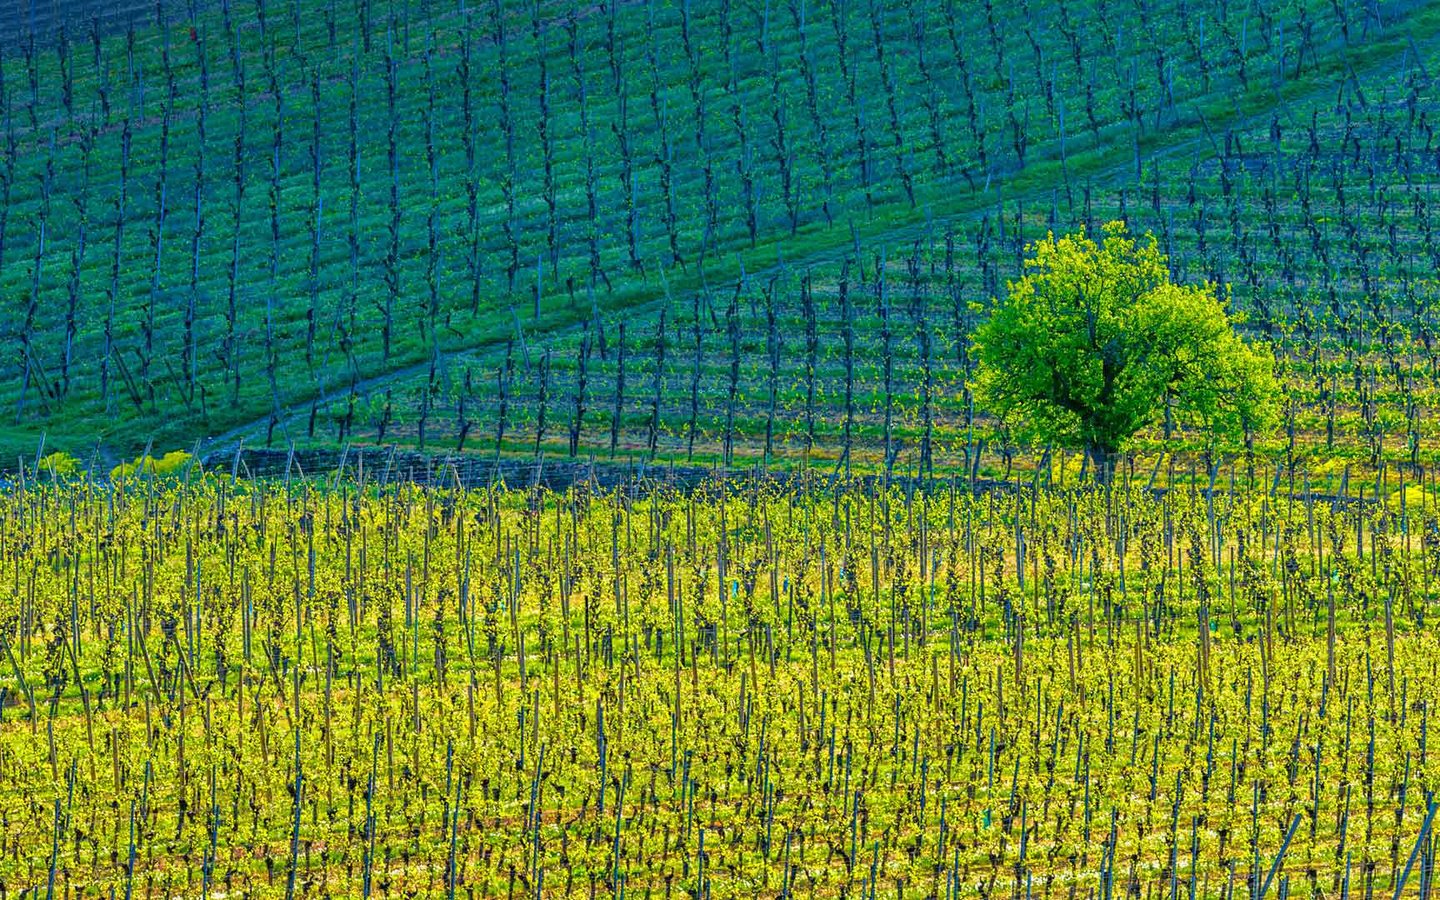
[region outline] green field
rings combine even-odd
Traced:
[[[712,461],[821,459],[911,471],[959,467],[1007,442],[966,398],[968,327],[1018,270],[1027,239],[1121,217],[1159,237],[1179,278],[1224,283],[1289,374],[1286,436],[1270,449],[1294,465],[1318,444],[1363,466],[1430,459],[1436,250],[1430,200],[1440,161],[1433,121],[1440,14],[1429,4],[1023,3],[1023,15],[951,4],[609,4],[576,12],[563,6],[292,1],[143,15],[132,29],[75,27],[5,51],[0,286],[10,372],[0,389],[20,447],[39,441],[112,463],[145,447],[324,446],[400,443],[435,450]]]

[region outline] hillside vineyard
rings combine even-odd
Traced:
[[[225,0],[73,22],[9,40],[3,53],[0,268],[7,364],[0,394],[30,453],[41,430],[54,446],[113,459],[157,444],[276,445],[398,444],[432,450],[738,464],[814,457],[868,468],[1005,467],[1006,433],[968,398],[969,334],[984,304],[1020,272],[1027,240],[1119,218],[1158,237],[1179,280],[1220,283],[1253,334],[1268,337],[1287,386],[1285,428],[1265,448],[1305,462],[1314,447],[1368,464],[1431,458],[1435,244],[1431,192],[1440,162],[1434,131],[1437,11],[1417,2],[1269,4],[1028,0],[1012,10],[952,3],[603,3],[592,8],[433,0]]]
[[[1440,194],[1440,3],[1413,0],[16,0],[0,31],[0,900],[419,900],[1430,900],[1435,886],[1440,775],[1428,715],[1440,702]]]

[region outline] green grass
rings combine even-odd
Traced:
[[[587,141],[561,12],[541,9],[537,40],[528,8],[504,8],[514,141],[513,218],[501,182],[511,168],[501,122],[490,8],[399,5],[387,40],[386,9],[322,4],[270,8],[263,41],[253,11],[202,12],[192,44],[186,23],[167,29],[177,98],[167,102],[160,30],[138,29],[134,54],[145,92],[123,90],[124,36],[102,38],[98,69],[86,43],[70,46],[74,114],[62,105],[58,53],[36,51],[33,121],[26,58],[6,56],[5,107],[13,142],[0,277],[15,369],[0,393],[21,431],[75,432],[124,454],[242,430],[250,441],[338,441],[337,434],[307,428],[312,403],[333,419],[355,398],[371,405],[381,387],[396,391],[396,416],[415,420],[432,358],[456,382],[468,365],[476,384],[492,384],[502,342],[514,337],[513,306],[533,357],[552,346],[558,359],[573,359],[579,324],[590,319],[590,241],[614,290],[598,282],[593,301],[612,332],[619,317],[650,331],[661,307],[681,326],[697,290],[721,313],[721,331],[705,335],[705,393],[724,393],[729,366],[723,312],[743,263],[750,296],[774,273],[793,326],[796,272],[829,273],[859,246],[861,266],[881,251],[894,261],[920,239],[931,263],[947,230],[971,245],[988,215],[989,248],[963,253],[955,269],[965,300],[981,300],[1015,270],[1016,253],[996,234],[997,218],[1021,216],[1021,234],[1034,236],[1055,210],[1060,228],[1085,220],[1078,194],[1093,185],[1092,214],[1113,209],[1120,188],[1139,222],[1146,179],[1163,172],[1169,204],[1176,172],[1214,158],[1228,129],[1248,138],[1266,133],[1272,108],[1299,122],[1310,108],[1328,110],[1352,70],[1369,93],[1403,89],[1398,60],[1437,31],[1436,11],[1413,3],[1382,6],[1383,29],[1349,10],[1347,41],[1331,4],[1308,4],[1309,43],[1299,75],[1303,29],[1263,25],[1252,8],[1157,4],[1144,22],[1067,7],[1083,66],[1058,28],[1033,32],[1039,50],[1008,17],[958,10],[956,34],[977,104],[978,143],[942,6],[877,10],[879,45],[868,8],[805,7],[804,45],[818,95],[812,116],[796,18],[788,8],[693,9],[694,81],[705,103],[704,142],[697,145],[691,64],[682,48],[678,6],[617,6],[613,18],[634,189],[624,190],[619,103],[606,46],[611,16],[594,9],[575,23],[590,132]],[[391,217],[386,52],[395,60],[399,232],[390,356],[382,348]],[[547,76],[556,211],[553,267],[540,115],[540,60]],[[157,279],[152,260],[162,123],[170,107],[165,225]],[[466,162],[457,63],[469,35],[475,163]],[[123,119],[132,129],[122,243],[113,253]],[[776,111],[784,123],[799,227],[792,235],[778,158]],[[737,111],[742,111],[756,202],[755,247],[750,240]],[[279,171],[274,187],[278,243],[272,243],[270,203],[276,111],[268,67],[281,90]],[[64,383],[71,273],[82,218],[87,246],[79,262],[67,389]],[[190,289],[197,165],[204,174],[198,280]],[[358,191],[350,183],[350,80],[357,67]],[[475,432],[494,427],[493,390],[469,398]],[[744,359],[744,390],[753,394],[766,367],[763,345]],[[633,198],[644,275],[630,268],[627,203]],[[435,328],[429,320],[430,215],[437,244]],[[235,207],[235,137],[243,135],[244,195]],[[596,218],[586,210],[586,154],[595,169]],[[1150,72],[1164,49],[1175,101]],[[1030,3],[1034,20],[1059,21],[1061,3]],[[856,121],[864,124],[870,186],[859,169]],[[111,332],[108,398],[99,388],[108,319]],[[435,192],[427,161],[425,119],[434,122]],[[710,162],[717,227],[710,231],[704,168]],[[236,323],[227,325],[232,261],[236,266]],[[1139,120],[1126,117],[1132,63]],[[469,270],[472,235],[481,265],[478,290]],[[321,170],[315,190],[311,154],[318,127]],[[478,191],[474,228],[467,210],[466,181]],[[753,411],[736,442],[754,448]],[[1025,124],[1025,165],[1018,160],[1015,123]],[[843,34],[855,104],[836,47]],[[533,407],[533,373],[514,388]],[[688,405],[688,390],[666,394],[666,408]],[[1182,254],[1196,229],[1187,221],[1176,238]],[[542,315],[532,318],[538,256]],[[661,183],[669,139],[670,207]],[[101,85],[108,84],[110,116],[98,112]],[[953,360],[958,332],[937,340]],[[595,409],[608,408],[603,382],[595,386]],[[929,288],[932,307],[949,306],[949,297]],[[584,442],[608,451],[608,430]],[[1314,267],[1281,279],[1292,290]],[[1245,34],[1245,78],[1234,51]],[[874,342],[875,323],[861,322],[858,333]],[[827,168],[832,225],[823,214]],[[670,259],[671,229],[685,265]],[[317,323],[308,360],[308,311]],[[35,274],[40,222],[47,235]],[[24,298],[39,284],[33,317]],[[834,429],[834,403],[819,411]],[[78,137],[94,134],[87,159]]]

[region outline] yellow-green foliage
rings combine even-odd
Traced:
[[[169,475],[178,475],[182,473],[192,457],[190,453],[180,450],[173,450],[165,454],[158,460],[154,461],[154,471],[156,475],[164,476]]]
[[[69,453],[62,451],[56,451],[47,455],[40,460],[39,472],[43,475],[50,475],[56,478],[68,478],[73,477],[79,473],[81,468],[79,460]]]
[[[1435,508],[1436,500],[1434,494],[1416,483],[1406,485],[1403,489],[1397,489],[1386,498],[1387,505],[1392,512],[1398,513],[1402,510],[1411,516],[1418,516],[1424,511],[1431,511]]]
[[[214,861],[212,894],[281,900],[290,873],[356,897],[368,871],[384,897],[443,896],[446,871],[464,872],[464,897],[509,897],[512,873],[529,872],[530,888],[516,895],[589,899],[593,872],[639,897],[774,898],[804,859],[797,897],[868,897],[878,874],[906,887],[874,896],[974,896],[964,885],[1055,882],[1054,900],[1120,896],[1126,871],[1173,874],[1176,896],[1231,897],[1259,858],[1267,869],[1300,814],[1281,874],[1327,886],[1373,862],[1376,888],[1389,898],[1440,773],[1427,713],[1440,704],[1434,588],[1440,545],[1421,539],[1434,519],[1407,496],[1409,528],[1380,504],[1338,504],[1262,491],[1049,490],[983,493],[845,484],[815,494],[767,488],[536,491],[238,485],[204,474],[141,491],[102,491],[87,482],[1,495],[0,599],[0,883],[33,886],[55,869],[55,896],[205,896],[178,888],[176,873]],[[175,470],[176,455],[126,464],[143,473]]]
[[[112,480],[119,481],[128,479],[142,473],[153,474],[155,460],[148,455],[143,455],[134,461],[121,463],[112,469],[110,475]]]
[[[173,450],[157,459],[147,454],[139,456],[133,461],[122,463],[111,470],[111,480],[119,481],[137,476],[156,477],[177,476],[182,473],[192,457],[190,453],[180,450]]]

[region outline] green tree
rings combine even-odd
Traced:
[[[1139,430],[1161,422],[1193,429],[1210,452],[1238,439],[1248,448],[1254,435],[1275,426],[1278,402],[1272,355],[1262,347],[1249,346],[1234,332],[1234,321],[1213,285],[1181,285],[1171,280],[1166,259],[1150,234],[1140,243],[1128,236],[1122,222],[1109,222],[1099,244],[1082,234],[1047,238],[1034,244],[1024,277],[1007,285],[1007,293],[973,335],[978,363],[972,386],[981,405],[996,415],[1023,441],[1084,450],[1099,482],[1108,480],[1116,458]]]

